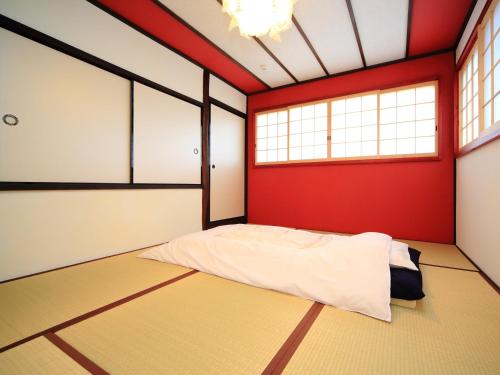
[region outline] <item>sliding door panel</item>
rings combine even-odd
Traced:
[[[211,109],[210,132],[210,221],[216,221],[236,217],[240,217],[245,215],[245,120],[229,112],[212,104]]]
[[[129,179],[130,109],[130,83],[126,80],[69,56],[0,28],[0,83],[0,181],[51,182],[70,182],[127,183]]]
[[[201,184],[201,109],[198,107],[161,92],[134,82],[134,183],[162,183]]]

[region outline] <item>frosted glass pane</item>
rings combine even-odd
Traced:
[[[495,123],[500,120],[500,95],[499,95],[495,97],[494,102],[494,123]]]
[[[473,122],[473,137],[475,140],[478,136],[479,132],[479,119],[477,118],[475,118]]]
[[[346,146],[346,156],[349,157],[357,156],[361,156],[361,143],[359,142],[357,143],[347,143]]]
[[[478,92],[478,85],[479,87],[478,82],[479,82],[478,79],[478,73],[476,72],[473,78],[473,95],[477,94]]]
[[[307,147],[303,147],[302,150],[302,159],[314,159],[314,146],[311,146]]]
[[[302,107],[302,119],[307,119],[314,118],[314,105],[308,105],[310,106],[306,106]]]
[[[277,161],[278,159],[278,155],[277,150],[271,150],[267,151],[267,161],[270,162]]]
[[[494,17],[493,15],[494,21],[494,27],[493,29],[495,34],[500,27],[500,7],[498,4],[495,8],[494,13]]]
[[[467,122],[466,114],[466,110],[465,108],[462,112],[462,121],[461,126],[464,127],[465,127],[465,126]]]
[[[267,148],[267,139],[265,138],[261,139],[257,139],[257,150],[266,150]]]
[[[362,110],[376,110],[377,108],[377,95],[375,94],[371,94],[373,95],[366,95],[362,97]]]
[[[485,128],[489,128],[491,125],[491,118],[492,120],[491,113],[491,102],[484,107],[484,126]]]
[[[396,137],[396,124],[389,124],[387,125],[381,125],[380,128],[380,139],[395,139]]]
[[[472,141],[472,125],[468,125],[466,130],[467,132],[467,140],[468,142]]]
[[[472,76],[472,59],[467,65],[467,75],[469,81]]]
[[[376,125],[377,123],[377,110],[368,110],[370,111],[366,111],[362,112],[362,125]]]
[[[467,143],[466,132],[464,131],[462,131],[462,145],[468,144]],[[418,149],[418,141],[417,143],[417,151]],[[418,150],[417,152],[419,152]]]
[[[413,122],[404,122],[406,123],[401,123],[397,124],[397,138],[405,138],[414,137],[415,135],[415,123]]]
[[[310,132],[314,131],[314,119],[308,119],[302,121],[302,132]]]
[[[396,153],[396,140],[383,140],[381,141],[380,142],[380,154],[383,155],[395,155]]]
[[[491,75],[489,75],[485,78],[484,85],[484,101],[486,102],[490,100],[491,98]]]
[[[432,137],[427,137],[417,138],[416,141],[416,153],[434,153],[435,151],[435,140],[434,136],[430,136]]]
[[[416,107],[416,119],[418,120],[431,119],[435,118],[435,103],[429,103],[425,104],[418,104]]]
[[[267,136],[270,137],[276,137],[277,135],[277,129],[278,129],[277,125],[270,125],[272,126],[268,126],[268,132]]]
[[[462,75],[462,84],[461,88],[463,89],[466,85],[467,81],[467,77],[466,70],[463,70]]]
[[[367,142],[362,142],[362,155],[365,156],[369,156],[376,155],[377,153],[377,142],[375,141],[365,141]]]
[[[500,57],[500,34],[499,34],[495,37],[494,44],[494,64],[495,64],[499,61]]]
[[[473,82],[469,81],[466,88],[467,93],[467,97],[468,101],[472,98],[472,83]]]
[[[267,151],[257,151],[256,157],[256,161],[259,162],[266,162],[267,160]]]
[[[290,134],[294,134],[301,133],[302,130],[301,121],[293,121],[291,122],[290,123]]]
[[[300,160],[301,158],[301,148],[290,148],[289,151],[289,156],[290,160]]]
[[[396,122],[396,108],[392,108],[388,109],[384,109],[380,111],[380,123],[383,124],[393,123]]]
[[[500,64],[499,64],[495,67],[494,72],[494,94],[496,95],[500,90]]]
[[[335,115],[333,116],[332,117],[332,129],[337,129],[344,128],[345,126],[345,115]]]
[[[491,21],[488,21],[485,27],[484,32],[484,44],[485,46],[489,44],[491,40]]]
[[[314,158],[317,159],[322,159],[327,157],[327,146],[325,145],[321,145],[319,146],[315,146],[314,151]]]
[[[361,126],[361,112],[356,112],[354,113],[350,113],[346,114],[346,127],[354,127]]]
[[[318,131],[323,130],[327,130],[327,118],[325,117],[321,117],[323,118],[316,118],[315,121],[315,130]]]
[[[279,150],[278,151],[278,161],[287,161],[288,155],[288,151],[285,149],[281,149]]]
[[[479,99],[477,94],[473,99],[473,117],[476,117],[478,115],[479,111]]]
[[[490,72],[491,68],[491,47],[490,47],[486,50],[483,61],[484,63],[484,75],[488,74]]]
[[[472,58],[473,64],[473,72],[477,72],[478,68],[478,49],[476,48],[474,52],[473,59]]]
[[[278,121],[280,124],[287,123],[288,121],[288,111],[280,111],[278,114]]]
[[[316,145],[320,145],[327,144],[327,131],[322,131],[318,132],[315,132],[314,135],[314,144]]]
[[[467,101],[466,91],[465,89],[462,93],[462,101],[461,106],[462,104],[462,109],[465,108]]]
[[[315,117],[326,117],[327,115],[327,103],[321,103],[315,105]]]
[[[267,114],[262,114],[264,115],[258,115],[257,118],[257,126],[266,126],[267,124]]]
[[[342,144],[338,145],[332,145],[332,151],[331,149],[332,157],[336,158],[337,157],[345,157],[345,144]]]
[[[268,114],[268,125],[270,125],[277,124],[278,120],[277,112],[273,112]]]
[[[368,126],[362,127],[362,140],[367,141],[376,140],[377,138],[377,126],[375,125],[371,125],[373,126]]]
[[[361,141],[361,127],[356,127],[358,128],[350,128],[346,129],[346,141],[349,142],[356,142]]]
[[[423,121],[417,121],[416,124],[416,135],[417,137],[426,136],[430,136],[435,134],[435,120],[425,120]]]
[[[416,103],[420,103],[433,102],[435,99],[435,87],[433,86],[426,86],[424,87],[420,87],[416,89]]]
[[[267,135],[267,127],[258,127],[257,130],[257,138],[265,138]]]
[[[472,102],[469,102],[467,105],[467,124],[471,122],[472,120]]]
[[[397,122],[415,121],[415,106],[411,105],[411,106],[398,107],[397,110]],[[421,104],[417,106],[421,106],[426,105],[428,104]]]
[[[337,100],[332,102],[332,114],[341,114],[345,113],[345,100],[343,99],[339,100]]]
[[[346,111],[347,113],[361,111],[361,97],[356,97],[352,98],[346,99]]]
[[[278,138],[278,148],[283,149],[283,148],[286,149],[287,147],[288,142],[288,138],[287,136],[283,136]]]
[[[295,108],[290,109],[290,121],[300,120],[301,118],[301,108],[299,107]]]
[[[399,106],[413,104],[415,103],[415,89],[409,89],[405,90],[402,90],[397,92],[397,105]]]
[[[332,143],[341,143],[345,142],[345,130],[343,129],[339,130],[332,130],[331,136],[332,140]]]
[[[390,93],[382,94],[380,96],[380,108],[385,108],[396,107],[397,103],[396,102],[396,93],[394,92]]]
[[[302,146],[310,146],[314,145],[314,133],[303,133],[302,136]]]
[[[290,135],[290,139],[289,137],[290,143],[290,147],[297,147],[301,146],[301,135],[299,134],[293,134],[295,135]]]
[[[278,136],[280,136],[287,135],[288,131],[288,125],[286,124],[282,124],[278,125]]]
[[[415,152],[415,141],[414,137],[409,139],[398,139],[397,142],[397,154],[401,155],[402,154],[414,154]]]
[[[276,137],[270,137],[269,139],[268,137],[267,147],[268,151],[270,149],[276,149],[278,148],[277,143],[278,138]]]

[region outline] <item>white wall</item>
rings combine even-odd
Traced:
[[[209,95],[214,98],[244,113],[247,113],[246,102],[247,96],[243,94],[215,76],[210,75],[209,86]]]
[[[183,234],[201,230],[201,189],[196,189],[172,190],[96,190],[74,191],[22,191],[0,192],[0,280],[2,280],[33,273],[164,242]]]
[[[500,285],[500,138],[457,159],[456,201],[457,239],[457,245],[498,285]]]

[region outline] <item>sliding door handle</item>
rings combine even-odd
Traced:
[[[212,166],[212,169],[215,169],[215,164],[212,164],[211,168]]]

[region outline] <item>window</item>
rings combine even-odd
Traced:
[[[411,156],[435,156],[437,147],[436,104],[437,81],[425,83],[388,90],[369,92],[312,103],[305,104],[256,114],[256,164],[277,163],[290,163],[302,161],[325,161],[349,159],[375,159]]]
[[[485,15],[479,29],[478,40],[472,49],[459,72],[460,86],[459,142],[462,147],[481,137],[482,134],[486,134],[490,128],[497,127],[495,124],[500,121],[500,37],[499,33],[500,25],[500,7],[498,0],[493,2]]]

